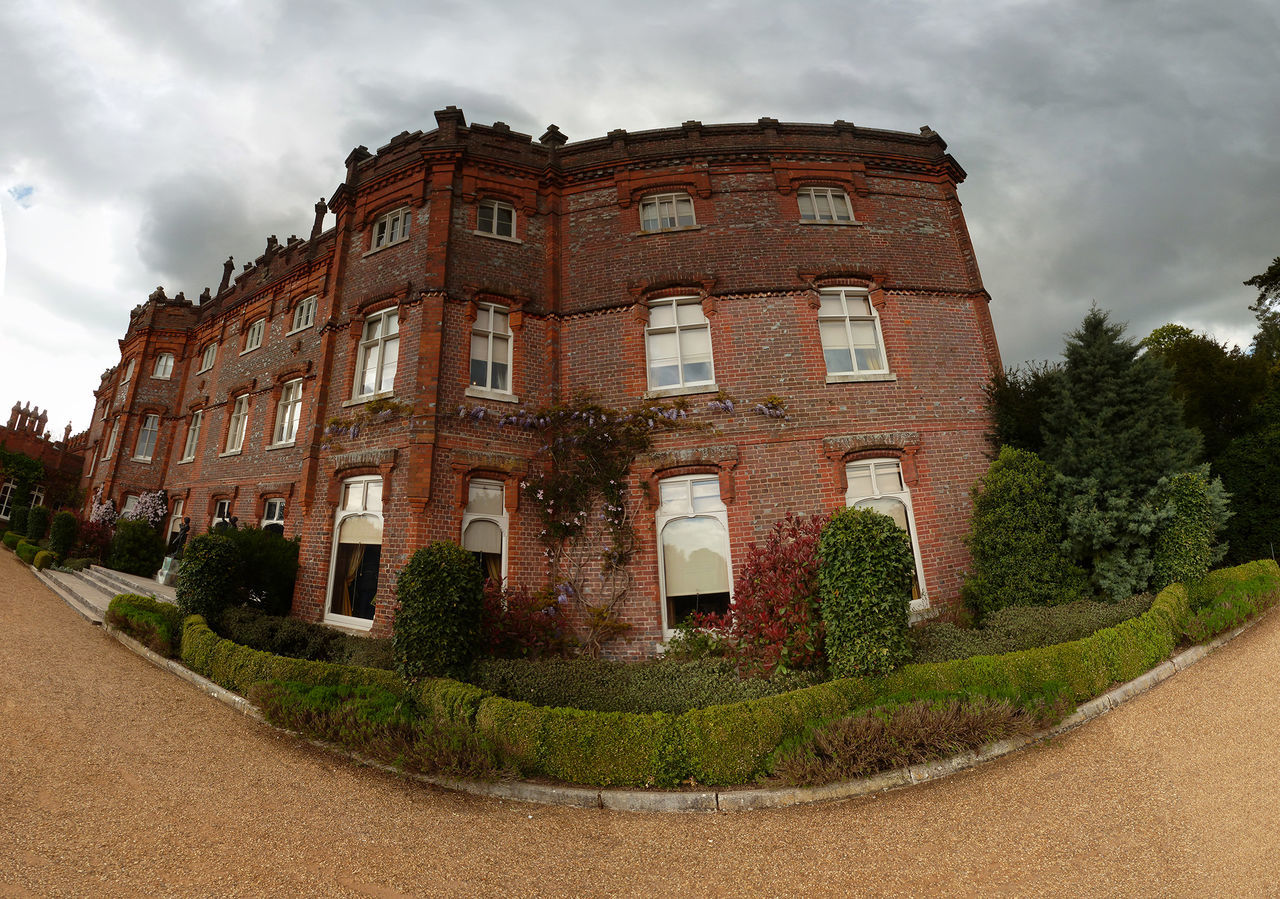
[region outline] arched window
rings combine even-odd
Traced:
[[[910,536],[915,565],[915,575],[912,592],[912,610],[928,608],[917,530],[915,526],[909,489],[903,480],[900,460],[886,458],[853,461],[846,465],[847,486],[846,506],[873,509],[889,517]]]
[[[505,507],[504,483],[495,480],[471,479],[468,485],[468,502],[462,519],[462,546],[476,556],[485,577],[502,584],[507,572],[507,552],[508,516]]]
[[[732,579],[729,550],[727,510],[720,498],[718,474],[666,478],[659,483],[660,505],[656,515],[664,632],[668,633],[695,611],[722,613],[729,609]]]
[[[370,628],[374,616],[379,574],[382,538],[382,478],[377,476],[352,478],[343,483],[340,503],[335,518],[334,539],[325,622],[364,629]]]

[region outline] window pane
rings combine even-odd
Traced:
[[[870,464],[849,465],[846,470],[850,495],[857,497],[871,496],[874,491]]]
[[[398,311],[388,312],[383,318],[385,323],[383,335],[393,335],[398,333]]]
[[[720,523],[711,518],[698,517],[674,520],[663,527],[662,538],[666,593],[668,597],[729,592],[727,541],[726,535]]]
[[[688,198],[679,198],[676,203],[677,211],[678,225],[682,227],[693,226],[695,223],[692,200]]]
[[[836,193],[832,192],[832,200],[835,218],[841,221],[852,221],[852,216],[847,197],[842,193]]]
[[[854,372],[852,356],[850,350],[847,348],[824,349],[823,353],[827,374],[849,374]]]
[[[354,511],[359,511],[363,508],[364,487],[364,483],[345,484],[342,506],[343,510]]]
[[[669,511],[677,511],[688,508],[689,498],[689,491],[688,482],[677,480],[664,480],[659,483],[660,499],[660,505]]]
[[[876,480],[879,493],[898,493],[904,490],[901,477],[900,466],[896,463],[878,463],[875,468]]]
[[[365,322],[363,341],[369,341],[375,339],[379,336],[381,322],[381,318],[373,318]]]
[[[475,330],[486,331],[490,329],[490,321],[491,307],[484,305],[478,307]]]
[[[469,485],[468,503],[466,509],[467,513],[500,515],[504,512],[503,501],[504,488],[502,484],[490,481],[472,480]]]
[[[822,294],[820,297],[820,303],[819,316],[845,316],[845,310],[842,303],[841,298],[838,294]]]
[[[861,508],[870,508],[891,518],[904,531],[910,532],[906,507],[901,501],[890,497],[883,497],[858,501],[855,506]]]
[[[677,320],[680,325],[687,325],[704,324],[706,320],[700,303],[682,303],[677,306]]]
[[[381,480],[367,482],[365,509],[371,512],[381,513],[382,509],[382,492],[383,486]]]
[[[798,201],[801,218],[807,220],[813,220],[815,216],[814,206],[810,192],[801,191],[798,195]]]
[[[488,340],[485,335],[473,333],[471,339],[471,358],[473,362],[477,361],[486,362],[488,358]]]
[[[469,524],[463,536],[463,548],[469,551],[499,555],[502,551],[502,532],[500,526],[494,522],[486,520],[476,520]]]
[[[720,499],[719,484],[718,477],[695,480],[691,482],[691,502],[692,510],[696,512],[709,511],[720,511],[725,508]]]
[[[496,209],[497,215],[497,233],[501,235],[510,237],[514,236],[513,222],[514,216],[514,212],[510,207],[500,206]]]
[[[483,204],[479,207],[478,230],[492,233],[494,230],[493,213],[493,209],[492,205]]]
[[[641,206],[642,226],[642,230],[647,231],[655,231],[659,230],[658,210],[656,202],[646,202]]]
[[[871,316],[872,312],[870,305],[869,298],[864,295],[846,295],[846,301],[850,315],[857,316]]]
[[[829,196],[827,192],[815,192],[814,197],[814,201],[816,216],[819,220],[832,220],[832,213]]]
[[[823,348],[832,350],[843,348],[848,349],[849,341],[845,321],[843,320],[819,321],[819,328],[821,341]]]
[[[384,347],[382,371],[378,390],[383,391],[392,389],[398,361],[398,337],[386,339]]]
[[[671,304],[667,303],[660,305],[656,305],[650,308],[650,319],[649,323],[650,327],[655,329],[669,327],[675,325],[675,313]]]
[[[493,311],[492,330],[497,334],[509,334],[508,319],[508,313],[494,309]]]
[[[470,364],[470,386],[485,388],[488,387],[487,381],[488,373],[488,366],[486,360],[472,358]]]

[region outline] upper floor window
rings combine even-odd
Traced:
[[[234,405],[230,416],[225,453],[237,453],[241,451],[247,426],[249,410],[249,397],[247,393],[235,398]]]
[[[112,458],[121,423],[121,418],[116,418],[113,424],[108,440],[105,451],[102,457],[104,461]]]
[[[866,290],[857,288],[834,288],[821,291],[818,317],[820,337],[826,367],[827,375],[881,373],[888,371],[878,315],[871,303]]]
[[[136,359],[130,359],[127,364],[122,380],[122,383],[127,383],[131,381],[135,370],[136,363]]]
[[[174,355],[170,353],[162,353],[157,356],[153,372],[153,377],[157,379],[169,379],[172,373],[174,364]]]
[[[641,225],[643,231],[650,232],[692,227],[696,225],[692,198],[686,193],[672,193],[646,197],[640,204]]]
[[[297,379],[286,382],[282,390],[277,412],[273,443],[278,444],[292,444],[295,440],[299,421],[302,402],[302,391],[303,383],[302,379]]]
[[[669,632],[695,611],[722,613],[728,611],[731,595],[731,571],[729,553],[727,510],[721,499],[718,474],[710,474],[663,479],[659,485],[660,505],[656,513],[664,628]]]
[[[926,607],[923,572],[917,534],[914,523],[910,492],[903,477],[900,460],[895,459],[871,459],[852,462],[846,465],[847,490],[846,506],[871,508],[889,517],[910,536],[915,564],[915,575],[912,586],[912,607],[917,608]]]
[[[478,225],[477,230],[482,233],[515,239],[515,209],[511,204],[496,200],[484,200],[479,203],[478,212]]]
[[[199,372],[203,372],[212,368],[216,359],[217,349],[216,341],[210,343],[203,349]]]
[[[392,309],[369,317],[365,322],[359,350],[355,396],[359,398],[393,390],[398,357],[398,309]]]
[[[676,297],[657,301],[650,305],[649,325],[646,329],[646,347],[649,389],[654,390],[715,383],[709,325],[698,299],[694,297]]]
[[[150,462],[153,456],[158,436],[159,420],[159,414],[147,414],[145,418],[138,437],[133,458],[138,461]]]
[[[316,310],[317,298],[312,296],[298,303],[294,310],[291,332],[309,328],[313,324]]]
[[[505,393],[511,392],[511,363],[512,345],[508,310],[495,304],[481,303],[478,307],[476,322],[472,329],[470,359],[470,386]]]
[[[802,221],[831,222],[854,222],[852,207],[848,196],[843,190],[824,187],[809,187],[800,189],[797,193],[800,214]]]
[[[120,515],[121,519],[129,519],[135,511],[139,501],[139,495],[127,494],[123,498],[123,504]]]
[[[192,415],[188,428],[182,457],[179,461],[183,462],[195,460],[202,422],[203,410],[196,410]]]
[[[262,345],[265,328],[265,319],[259,319],[250,324],[246,333],[244,347],[242,352],[246,353],[258,348]]]
[[[506,573],[506,550],[508,519],[504,499],[504,483],[495,480],[471,479],[468,485],[468,502],[463,515],[462,526],[462,547],[475,555],[485,578],[501,583]]]
[[[374,222],[370,249],[374,250],[407,239],[410,226],[410,211],[408,207],[404,207],[378,217]]]

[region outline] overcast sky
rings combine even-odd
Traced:
[[[500,120],[535,137],[554,122],[572,141],[684,122],[835,121],[914,132],[926,123],[940,133],[970,177],[960,190],[1006,365],[1059,357],[1063,338],[1097,301],[1139,337],[1165,322],[1179,322],[1232,343],[1248,344],[1254,291],[1240,284],[1280,255],[1280,7],[1272,0],[1126,0],[915,2],[892,0],[499,2],[307,0],[7,0],[0,9],[0,417],[18,399],[50,410],[50,431],[87,426],[98,376],[116,361],[130,311],[158,285],[193,298],[218,282],[228,254],[240,265],[262,253],[267,235],[309,234],[316,198],[328,197],[344,175],[342,161],[358,143],[376,149],[399,131],[435,128],[433,111],[455,103],[473,123]]]

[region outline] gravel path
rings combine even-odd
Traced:
[[[1280,616],[1276,614],[1186,672],[1069,735],[930,785],[835,804],[733,814],[654,815],[543,807],[446,793],[357,767],[253,723],[137,657],[74,614],[10,554],[0,557],[0,896],[279,896],[696,895],[1280,896],[1280,797],[1274,765],[1280,732]]]

